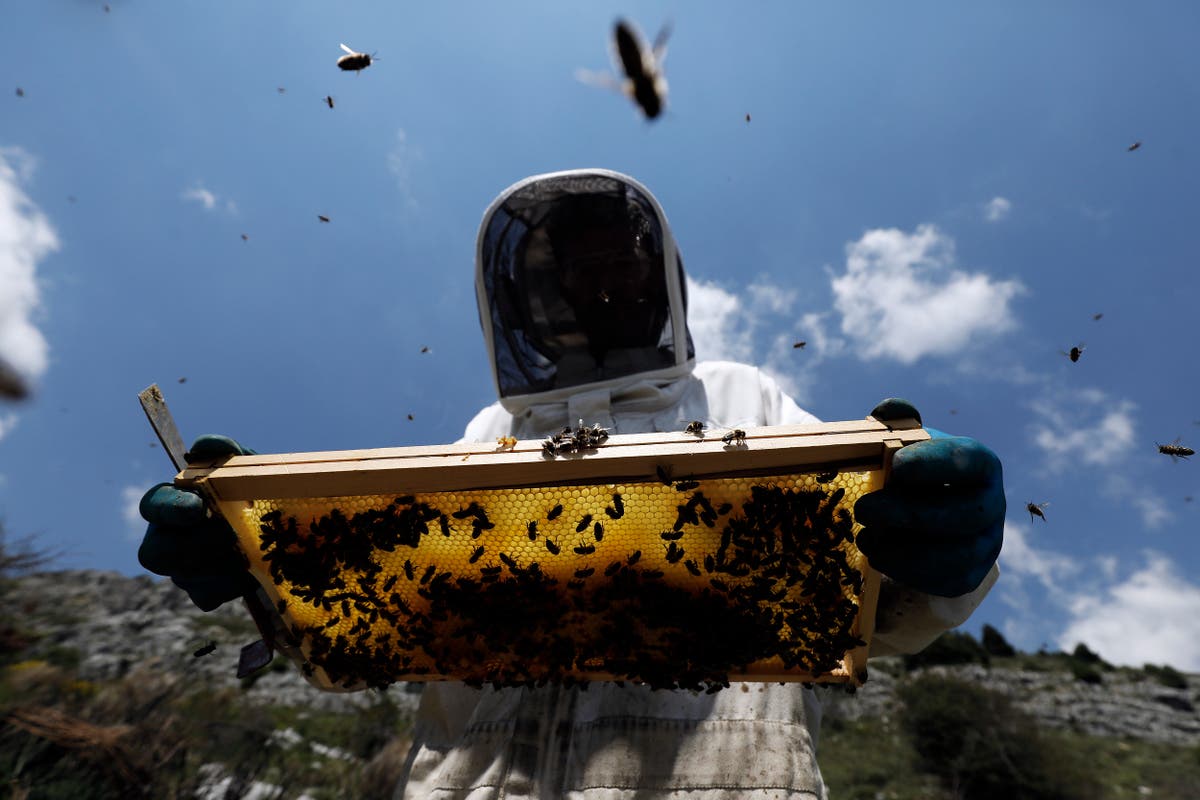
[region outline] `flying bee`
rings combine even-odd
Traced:
[[[193,656],[195,658],[203,657],[210,654],[215,651],[217,645],[216,641],[210,641],[198,649],[194,651]]]
[[[501,449],[501,450],[514,448],[518,442],[517,438],[512,436],[502,436],[497,439],[497,449]]]
[[[1081,344],[1072,347],[1069,352],[1067,351],[1060,351],[1060,353],[1067,356],[1073,363],[1078,361],[1082,353],[1086,349],[1084,343],[1079,343]]]
[[[1174,462],[1179,458],[1185,459],[1194,454],[1194,450],[1188,447],[1180,445],[1179,442],[1181,437],[1178,437],[1173,443],[1165,445],[1156,444],[1159,453],[1169,455]]]
[[[722,441],[728,446],[730,445],[745,446],[746,432],[741,429],[733,429],[722,437]]]
[[[1142,144],[1141,141],[1136,141],[1128,147],[1127,151],[1131,152],[1135,151],[1140,148]]]
[[[661,114],[666,103],[668,87],[662,72],[662,66],[666,53],[666,44],[670,31],[670,25],[664,25],[649,48],[637,28],[631,23],[618,19],[614,27],[614,45],[625,79],[619,82],[609,74],[598,74],[583,70],[577,71],[577,78],[583,82],[604,88],[615,89],[633,100],[637,105],[647,120],[653,120]]]
[[[319,214],[318,217],[319,221],[323,223],[329,223],[331,219],[327,216]]]
[[[17,87],[16,90],[16,96],[18,97],[22,97],[26,96],[24,91],[21,87]]]
[[[745,120],[747,123],[751,122],[751,115],[752,114],[748,113],[745,116]]]
[[[1099,312],[1092,315],[1093,322],[1094,321],[1099,321],[1103,316],[1103,312]]]
[[[350,48],[344,44],[339,44],[340,48],[345,51],[346,55],[339,57],[336,63],[338,67],[344,71],[353,71],[357,72],[362,70],[369,66],[376,59],[373,55],[357,52]]]
[[[798,341],[793,344],[793,349],[799,349],[801,350],[805,348],[807,343],[806,341]]]
[[[703,437],[705,426],[704,422],[699,420],[694,420],[689,422],[685,429],[685,433]]]
[[[1030,514],[1032,523],[1035,516],[1042,518],[1045,522],[1046,518],[1043,509],[1049,505],[1049,502],[1036,504],[1031,501],[1026,504],[1026,509]]]
[[[324,101],[330,109],[334,109],[335,104],[332,96],[328,95],[324,98]]]

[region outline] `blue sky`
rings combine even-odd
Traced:
[[[138,572],[136,498],[171,472],[136,403],[137,391],[159,382],[185,437],[221,431],[266,453],[436,443],[457,439],[470,415],[494,398],[471,289],[475,230],[485,206],[508,184],[533,173],[589,165],[625,171],[649,185],[668,212],[692,282],[692,327],[700,356],[758,362],[782,380],[803,406],[825,420],[862,417],[884,396],[909,397],[931,426],[979,438],[1002,457],[1010,507],[1001,581],[966,627],[992,623],[1025,649],[1087,644],[1113,662],[1200,669],[1199,465],[1158,455],[1155,443],[1200,441],[1200,380],[1194,346],[1200,54],[1193,42],[1200,11],[1193,3],[757,3],[751,8],[699,3],[460,3],[172,2],[66,0],[10,3],[0,35],[0,355],[30,378],[34,393],[23,403],[0,402],[0,515],[11,536],[31,535],[64,553],[61,565]],[[617,16],[633,18],[649,36],[671,19],[668,114],[647,124],[623,97],[577,82],[576,69],[609,69],[608,35]],[[337,70],[340,41],[380,58],[360,75]],[[1045,523],[1023,511],[1028,501],[1047,502]],[[1084,343],[1078,364],[1062,353]]]

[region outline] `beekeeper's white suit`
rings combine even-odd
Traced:
[[[682,430],[693,419],[715,428],[817,422],[756,367],[727,362],[695,363],[686,324],[683,268],[663,212],[649,191],[629,177],[605,170],[582,170],[532,177],[507,189],[487,210],[478,237],[476,279],[481,320],[500,399],[469,422],[463,440],[487,442],[504,435],[538,439],[582,420],[621,433]],[[397,798],[573,798],[584,800],[775,798],[822,798],[826,794],[815,757],[820,710],[815,693],[796,684],[737,684],[711,695],[596,682],[586,690],[556,687],[473,690],[460,683],[428,683],[421,698],[406,775]],[[885,582],[871,655],[916,651],[969,616],[995,580],[996,569],[974,593],[954,599],[931,597]],[[634,221],[615,221],[608,207],[629,210]]]

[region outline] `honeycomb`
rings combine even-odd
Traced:
[[[253,573],[267,591],[304,659],[302,669],[313,683],[328,688],[382,687],[399,680],[458,679],[477,686],[539,685],[548,681],[629,680],[661,688],[720,689],[734,676],[767,675],[794,680],[848,680],[846,654],[866,644],[859,635],[867,564],[854,544],[853,503],[882,484],[881,470],[690,480],[661,475],[659,481],[324,498],[240,501],[230,518]]]

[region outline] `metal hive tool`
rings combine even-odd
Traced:
[[[869,419],[842,423],[749,429],[744,444],[724,444],[719,432],[700,438],[686,433],[613,436],[598,447],[564,456],[548,456],[539,441],[520,441],[513,449],[471,445],[232,457],[217,464],[191,465],[176,481],[208,492],[233,526],[252,573],[273,602],[311,683],[332,690],[385,685],[398,680],[458,679],[477,685],[532,685],[547,681],[631,680],[663,688],[716,689],[732,680],[863,681],[879,579],[854,545],[853,503],[883,485],[891,451],[928,436],[913,420],[906,429]]]

